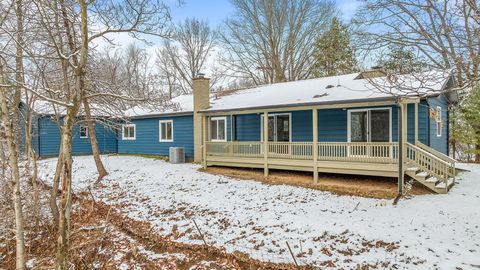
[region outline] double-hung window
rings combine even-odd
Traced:
[[[439,106],[437,106],[436,109],[436,120],[435,118],[436,126],[436,131],[437,137],[441,137],[442,135],[442,108]]]
[[[79,137],[82,138],[88,138],[88,126],[82,125],[84,126],[80,126],[79,131]]]
[[[210,140],[213,141],[226,141],[226,130],[227,132],[226,125],[226,117],[212,117],[210,121]]]
[[[160,120],[159,123],[159,141],[162,142],[173,142],[173,120]]]
[[[122,140],[135,140],[136,138],[136,125],[134,124],[125,124],[123,125],[122,126]]]

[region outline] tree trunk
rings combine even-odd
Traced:
[[[86,118],[88,125],[88,129],[91,145],[93,157],[96,165],[97,171],[99,175],[96,182],[100,182],[104,177],[108,175],[108,173],[105,168],[101,159],[95,132],[94,127],[94,122],[91,117],[91,114],[89,105],[88,101],[84,98],[83,103]]]
[[[37,177],[38,173],[37,162],[37,156],[32,144],[32,118],[30,109],[27,109],[25,113],[25,141],[27,156],[28,172],[30,175],[30,181],[33,187],[34,216],[35,222],[35,229],[38,230],[40,221],[41,210],[40,201],[40,191],[38,186]]]
[[[56,257],[58,270],[64,270],[69,269],[68,257],[70,228],[71,204],[72,166],[73,162],[72,157],[72,134],[73,124],[77,109],[75,108],[69,108],[68,113],[64,120],[64,124],[61,135],[62,137],[61,151],[62,160],[58,161],[64,165],[60,165],[63,169],[61,169],[61,182],[62,182],[59,217],[57,245]]]
[[[79,0],[80,25],[81,39],[81,44],[78,48],[75,44],[73,32],[68,21],[66,9],[64,1],[60,1],[61,8],[64,18],[66,30],[69,42],[70,51],[75,51],[79,49],[79,60],[75,57],[71,60],[75,63],[74,74],[75,81],[74,92],[71,102],[72,106],[67,109],[67,113],[64,119],[64,123],[61,134],[62,138],[62,146],[61,151],[63,168],[62,173],[62,191],[60,203],[58,234],[56,256],[56,266],[57,270],[65,270],[69,269],[68,257],[71,213],[71,198],[72,192],[71,188],[72,182],[72,129],[80,106],[84,98],[85,84],[85,69],[88,57],[88,25],[87,10],[88,4],[83,0]]]
[[[480,163],[480,144],[477,143],[475,146],[475,163]]]
[[[60,145],[60,150],[58,156],[56,168],[54,177],[52,185],[52,188],[50,196],[50,201],[49,201],[51,212],[55,226],[59,225],[59,211],[57,203],[57,198],[60,181],[60,178],[63,172],[63,157],[62,153],[63,143],[61,140]]]
[[[18,160],[18,147],[15,140],[14,131],[15,127],[19,125],[17,121],[16,123],[14,118],[10,119],[8,105],[4,89],[0,88],[0,110],[1,118],[0,118],[4,125],[6,138],[8,147],[9,164],[11,171],[11,180],[13,195],[15,218],[16,248],[16,269],[26,269],[25,260],[25,252],[23,220],[23,214],[21,198],[20,176]],[[0,84],[4,84],[3,69],[3,63],[0,62]],[[12,104],[14,112],[16,109],[16,104]]]

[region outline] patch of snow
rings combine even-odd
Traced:
[[[128,117],[144,116],[148,116],[165,114],[180,113],[180,112],[184,113],[188,112],[193,113],[193,95],[182,95],[177,97],[171,99],[171,100],[168,104],[164,104],[164,106],[153,106],[141,105],[128,109],[124,111],[124,115]]]
[[[36,263],[36,259],[34,258],[31,259],[26,262],[26,267],[28,268],[32,268],[34,267]]]
[[[104,188],[91,188],[94,196],[106,203],[120,207],[125,215],[133,219],[150,222],[156,232],[177,241],[199,244],[203,243],[192,221],[197,222],[208,244],[223,247],[230,252],[240,251],[260,260],[279,262],[293,262],[285,244],[290,244],[300,263],[318,266],[331,259],[335,268],[355,268],[359,264],[389,263],[382,268],[430,269],[434,268],[451,269],[458,267],[466,269],[480,264],[480,209],[480,166],[471,164],[461,165],[471,170],[457,177],[457,183],[446,195],[421,195],[409,200],[401,200],[397,206],[392,206],[391,201],[350,196],[339,196],[326,192],[285,185],[268,185],[253,181],[235,179],[198,171],[199,166],[190,164],[172,164],[159,160],[125,156],[104,156],[103,160],[110,174],[103,180]],[[92,156],[74,157],[74,191],[83,191],[96,181],[95,165]],[[39,161],[39,169],[44,180],[52,180],[56,159]],[[382,245],[382,241],[395,244],[398,248]]]
[[[173,258],[179,261],[183,261],[187,260],[187,258],[185,254],[177,253],[156,253],[150,250],[148,250],[143,247],[139,247],[138,252],[146,256],[148,258],[152,260],[161,260],[170,259],[170,260]]]

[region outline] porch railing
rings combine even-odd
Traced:
[[[312,149],[313,143],[309,142],[268,142],[268,158],[292,159],[296,159],[307,160],[313,158],[313,154]]]
[[[206,147],[207,155],[214,156],[227,156],[248,157],[263,157],[263,150],[262,146],[263,146],[262,142],[240,142],[236,141],[234,142],[207,142]]]
[[[345,142],[322,142],[318,144],[318,159],[326,161],[330,160],[335,161],[348,161],[363,162],[386,163],[395,163],[398,158],[398,143],[381,143]]]
[[[318,150],[318,161],[347,161],[362,162],[385,163],[395,163],[398,158],[398,143],[365,143],[357,142],[353,143],[341,142],[320,142],[317,144]],[[251,157],[256,158],[264,157],[264,150],[262,142],[244,142],[235,141],[231,142],[206,142],[206,148],[207,156]],[[268,158],[298,160],[312,160],[314,155],[312,142],[268,142]]]

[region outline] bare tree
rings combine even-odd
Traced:
[[[164,47],[157,51],[157,64],[160,74],[168,88],[168,92],[178,91],[182,94],[189,94],[192,90],[192,80],[196,77],[206,68],[206,63],[209,56],[214,48],[217,36],[215,31],[211,30],[207,23],[194,18],[188,19],[176,26],[173,33],[172,40],[165,41]],[[212,78],[212,85],[215,84],[216,78]]]
[[[163,86],[164,90],[168,95],[171,100],[177,93],[182,93],[179,80],[180,80],[180,76],[178,73],[177,69],[173,67],[169,53],[169,51],[165,48],[161,48],[156,51],[156,58],[155,65],[157,69],[159,75],[159,79],[161,83],[164,87]]]
[[[20,178],[21,180],[18,158],[18,145],[16,140],[15,131],[18,130],[18,119],[11,116],[17,111],[18,103],[15,103],[15,97],[9,101],[7,97],[12,95],[7,94],[10,90],[5,86],[7,83],[5,61],[0,57],[0,122],[1,126],[4,131],[8,147],[8,157],[11,174],[11,180],[15,213],[15,218],[16,255],[16,269],[25,269],[25,251],[23,214],[21,198],[21,189]]]
[[[224,30],[221,36],[226,51],[225,64],[234,72],[236,77],[248,78],[256,84],[272,83],[305,79],[310,77],[312,71],[315,42],[321,35],[337,13],[334,3],[330,1],[302,0],[232,0],[235,11],[234,16],[225,23]]]
[[[6,47],[10,45],[14,48],[14,58],[15,68],[13,69],[14,75],[14,79],[9,83],[7,62],[4,57],[0,54],[0,125],[2,130],[5,135],[8,152],[8,162],[10,169],[10,175],[13,194],[13,200],[15,217],[16,257],[16,269],[25,269],[26,265],[25,255],[24,224],[24,218],[22,201],[21,182],[22,178],[19,165],[20,137],[20,122],[21,124],[19,105],[20,106],[22,86],[24,80],[23,67],[24,13],[25,8],[22,0],[8,1],[6,6],[1,5],[1,10],[6,12],[0,18],[0,29],[4,29],[9,34],[0,36],[5,43],[0,43]],[[10,20],[11,28],[3,25]],[[10,42],[15,39],[17,42]],[[14,10],[13,14],[9,13]]]
[[[467,1],[463,0],[455,1],[444,0],[438,1],[429,0],[425,1],[408,0],[404,1],[382,0],[362,0],[363,5],[352,22],[360,28],[355,31],[358,45],[360,49],[367,53],[386,46],[402,46],[406,48],[415,48],[427,59],[431,66],[446,69],[455,68],[459,85],[478,80],[480,63],[480,38],[478,21],[474,19],[478,16],[474,1]]]
[[[49,39],[61,64],[61,69],[65,75],[65,84],[70,84],[63,91],[51,94],[56,98],[50,98],[51,101],[63,106],[64,112],[62,117],[61,136],[61,145],[57,169],[57,174],[61,184],[61,194],[59,212],[57,251],[57,269],[69,269],[68,257],[71,208],[72,184],[72,131],[82,104],[85,99],[90,99],[101,96],[108,96],[112,98],[128,98],[121,93],[109,92],[89,92],[87,72],[91,43],[98,39],[110,40],[109,35],[113,33],[127,33],[138,38],[146,34],[152,34],[160,36],[166,35],[165,28],[166,24],[169,20],[168,8],[161,2],[153,0],[137,1],[88,1],[80,0],[76,3],[62,0],[54,1],[47,1],[37,0],[37,7],[41,17],[41,24]],[[39,93],[35,93],[44,97]]]
[[[355,32],[359,49],[366,54],[388,46],[399,46],[413,49],[418,52],[420,57],[424,58],[429,66],[444,69],[454,69],[456,74],[455,79],[459,89],[468,89],[478,83],[480,72],[480,30],[478,5],[477,1],[465,0],[452,1],[446,0],[435,1],[431,0],[423,1],[407,0],[403,1],[383,0],[362,0],[363,5],[352,22],[359,28]],[[452,119],[452,134],[456,134],[455,129],[457,120]],[[478,153],[475,158],[480,162],[480,140],[477,144]],[[455,153],[456,142],[454,136],[451,141],[453,153]],[[476,129],[474,133],[480,138],[480,130]],[[457,117],[462,114],[451,113]]]

